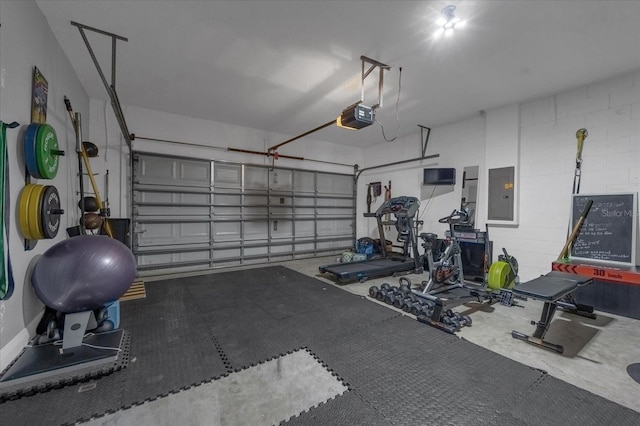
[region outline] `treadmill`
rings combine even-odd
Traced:
[[[348,263],[338,263],[318,267],[320,272],[334,275],[339,283],[364,282],[369,278],[389,276],[410,273],[423,273],[423,263],[418,251],[418,238],[416,234],[416,226],[415,217],[419,208],[419,201],[416,197],[400,196],[391,199],[382,204],[375,213],[365,213],[364,217],[376,217],[380,239],[381,256],[370,259]],[[403,254],[395,254],[388,251],[384,230],[384,225],[395,225],[398,235],[398,241],[403,243]],[[396,220],[389,222],[384,222],[383,217],[392,214]]]

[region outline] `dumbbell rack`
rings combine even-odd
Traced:
[[[410,285],[404,284],[397,286],[392,286],[388,283],[384,283],[379,287],[373,286],[369,288],[369,296],[372,298],[390,305],[416,316],[418,321],[427,324],[451,334],[454,334],[464,326],[470,326],[473,320],[468,316],[455,312],[450,309],[445,309],[445,304],[442,299],[435,297],[427,299],[411,291]]]

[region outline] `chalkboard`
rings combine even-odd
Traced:
[[[637,199],[637,193],[625,193],[623,194],[578,194],[573,196],[572,203],[572,228],[579,219],[585,205],[589,199],[593,200],[593,204],[586,218],[579,235],[572,245],[571,257],[603,261],[635,264],[636,234],[636,224],[638,220]]]

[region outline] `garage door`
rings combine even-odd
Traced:
[[[242,164],[135,152],[133,195],[133,248],[141,275],[149,275],[161,272],[183,272],[256,263],[266,263],[341,252],[351,247],[355,238],[355,187],[352,175],[283,168],[272,169],[268,166]]]

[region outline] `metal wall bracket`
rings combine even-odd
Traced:
[[[365,80],[375,68],[379,68],[378,93],[378,100],[377,104],[373,105],[371,109],[375,109],[383,106],[383,97],[382,92],[383,92],[384,70],[391,70],[391,67],[378,61],[372,59],[365,56],[360,56],[362,63],[361,86],[361,101],[364,102],[364,82]],[[365,62],[371,65],[365,73]]]
[[[124,139],[131,149],[131,138],[119,101],[116,90],[116,41],[119,40],[127,42],[127,38],[111,33],[75,22],[71,21],[71,25],[77,27],[86,46],[111,101],[111,104],[120,128]],[[90,44],[85,34],[85,30],[94,32],[111,37],[112,43],[111,78],[111,84],[108,83],[106,78]]]

